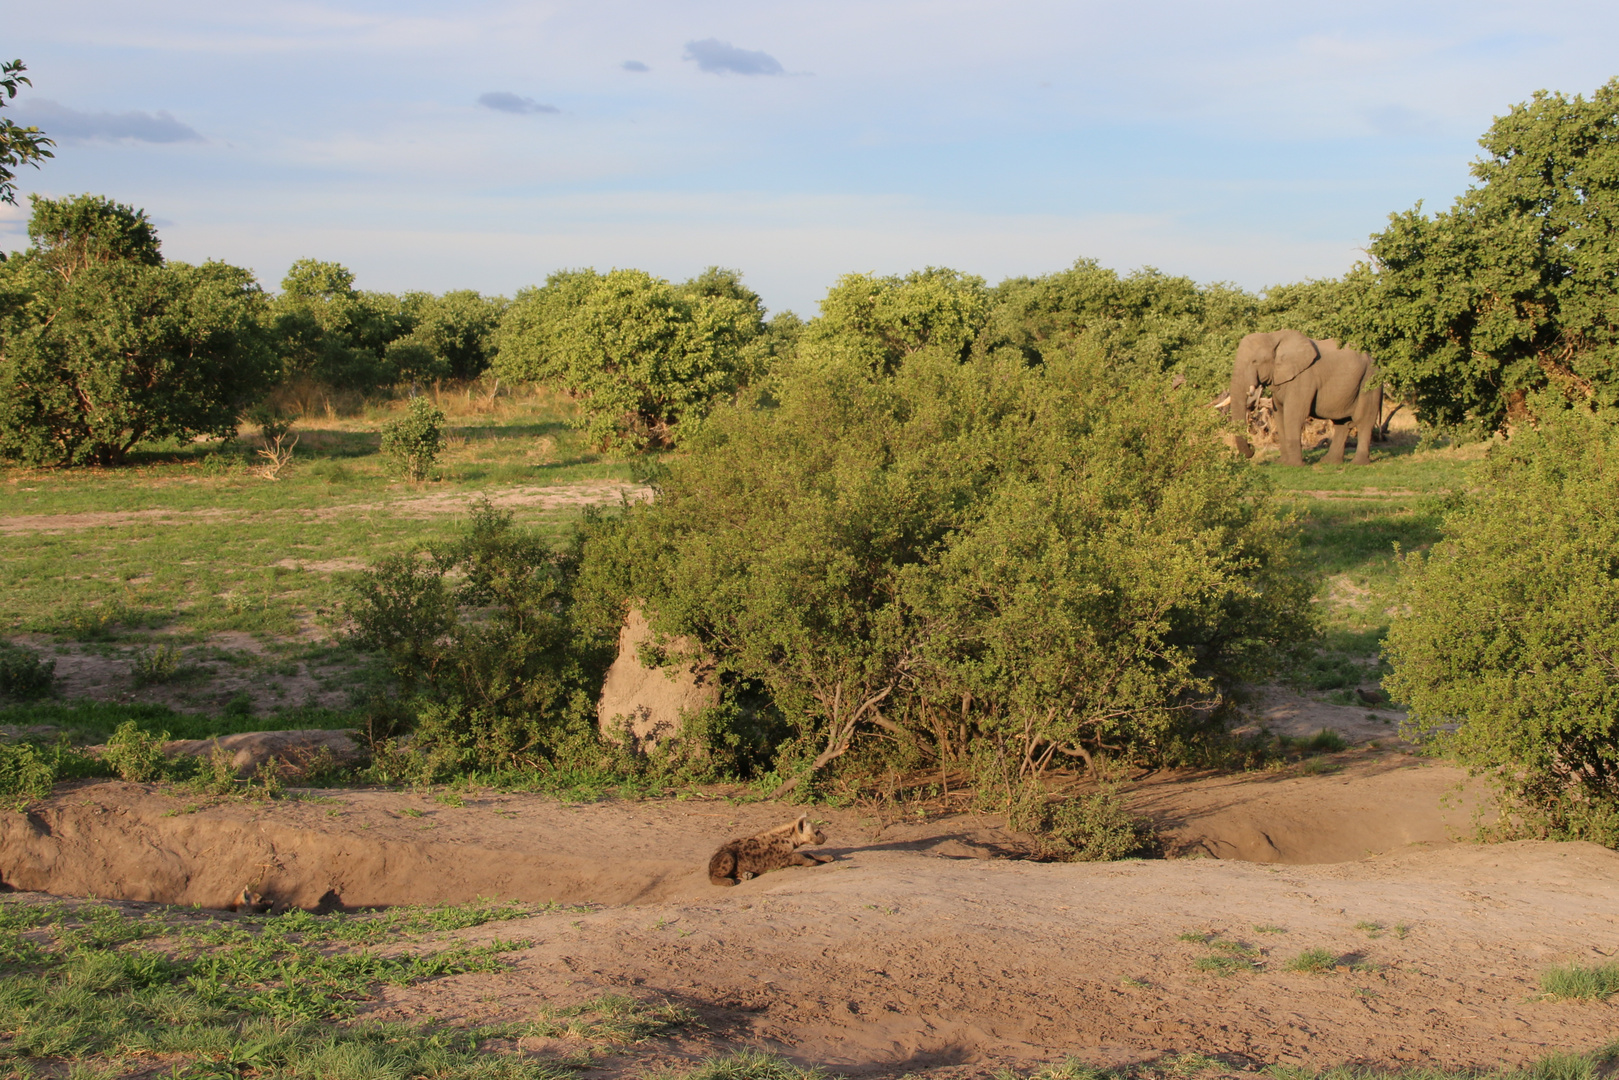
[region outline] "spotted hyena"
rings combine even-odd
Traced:
[[[824,834],[812,826],[805,814],[790,822],[752,837],[730,840],[715,853],[709,862],[709,876],[712,884],[728,886],[789,865],[812,866],[832,861],[831,856],[801,853],[795,849],[807,844],[819,845],[825,842]]]

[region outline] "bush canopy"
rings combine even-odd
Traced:
[[[750,344],[764,333],[763,307],[756,294],[742,287],[737,273],[714,268],[680,287],[639,270],[614,270],[602,276],[590,270],[553,273],[543,288],[521,291],[501,322],[501,348],[494,367],[500,378],[546,382],[581,399],[580,425],[602,444],[642,449],[670,447],[684,431],[699,423],[710,408],[750,381]]]
[[[249,271],[214,261],[198,266],[162,261],[155,232],[143,212],[90,195],[64,200],[34,199],[30,230],[33,247],[0,265],[0,455],[36,464],[118,464],[143,440],[234,435],[239,414],[269,386],[274,364],[264,333],[265,299]]]
[[[1619,801],[1619,422],[1550,400],[1535,403],[1548,416],[1541,429],[1519,428],[1510,441],[1492,448],[1483,466],[1481,485],[1444,523],[1445,540],[1426,553],[1404,559],[1405,614],[1394,620],[1385,647],[1394,671],[1386,682],[1394,698],[1410,705],[1410,723],[1468,762],[1504,771],[1511,790],[1538,805]]]
[[[1263,480],[1219,443],[1215,417],[1159,386],[1117,384],[1097,348],[1054,351],[1032,368],[1015,349],[961,359],[952,343],[910,353],[890,376],[876,375],[859,351],[786,368],[766,401],[718,408],[686,453],[668,460],[653,503],[631,508],[618,528],[602,530],[586,547],[586,572],[645,604],[659,633],[689,636],[715,657],[724,676],[762,687],[797,733],[776,764],[789,783],[846,754],[863,732],[878,732],[908,765],[992,755],[1015,776],[1034,777],[1058,761],[1109,752],[1161,756],[1219,708],[1226,690],[1309,636],[1308,585],[1295,571],[1291,528],[1273,512]]]

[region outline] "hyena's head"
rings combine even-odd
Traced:
[[[810,824],[807,814],[803,814],[796,820],[793,836],[793,842],[795,847],[809,844],[816,845],[824,844],[826,839],[824,834]]]

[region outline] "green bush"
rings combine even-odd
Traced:
[[[1169,276],[1148,267],[1123,276],[1091,259],[1080,259],[1069,269],[1035,278],[1010,278],[995,287],[985,346],[1013,346],[1032,361],[1040,361],[1048,351],[1061,351],[1083,336],[1104,350],[1120,378],[1152,378],[1161,385],[1175,373],[1207,402],[1229,382],[1234,351],[1243,334],[1262,327],[1259,299],[1232,286],[1220,284],[1200,287],[1189,278]]]
[[[103,760],[121,779],[131,782],[152,782],[164,778],[168,770],[168,762],[163,752],[163,746],[169,737],[167,731],[155,735],[142,731],[135,720],[128,720],[121,724],[109,739]]]
[[[891,375],[875,374],[866,356],[818,352],[785,365],[768,401],[718,409],[686,453],[663,463],[655,501],[631,508],[621,526],[600,531],[588,546],[585,577],[645,602],[656,632],[690,636],[716,658],[722,676],[759,684],[794,731],[777,755],[776,771],[799,780],[841,757],[874,731],[897,763],[961,761],[983,746],[1004,759],[1014,778],[1030,783],[1053,764],[1086,759],[1099,749],[1151,758],[1210,718],[1234,682],[1257,675],[1310,635],[1309,585],[1295,573],[1292,530],[1272,511],[1263,478],[1219,444],[1214,417],[1147,383],[1119,385],[1096,347],[1049,351],[1038,368],[1011,350],[961,361],[955,350],[921,349],[902,358]]]
[[[1411,726],[1470,764],[1496,770],[1524,824],[1540,834],[1619,842],[1619,666],[1619,425],[1577,409],[1554,412],[1539,431],[1524,427],[1488,454],[1474,494],[1444,521],[1444,540],[1425,555],[1408,556],[1403,568],[1404,614],[1391,627],[1385,650],[1394,670],[1386,683],[1394,699],[1409,703]]]
[[[135,684],[140,687],[169,682],[179,674],[182,651],[178,646],[163,644],[150,649],[142,649],[135,655],[131,670]]]
[[[392,468],[414,481],[420,481],[427,478],[444,446],[443,426],[446,420],[445,414],[425,398],[419,396],[411,399],[405,414],[384,424],[381,435],[381,450],[391,459]]]
[[[0,640],[0,695],[21,700],[32,700],[49,695],[54,687],[55,659],[43,659],[31,649]]]
[[[1145,853],[1154,846],[1154,833],[1149,823],[1130,812],[1119,795],[1117,783],[1104,783],[1096,790],[1068,798],[1048,800],[1038,791],[1011,815],[1010,823],[1016,828],[1039,835],[1047,846],[1049,856],[1068,862],[1111,861]]]
[[[0,804],[20,812],[27,804],[48,797],[56,775],[49,759],[44,756],[31,744],[19,742],[0,742]]]
[[[772,709],[755,706],[745,707],[732,697],[681,719],[678,733],[658,741],[644,754],[644,759],[625,763],[628,769],[647,781],[695,783],[747,779],[767,770],[774,761],[776,747],[786,732]]]
[[[347,607],[356,645],[388,655],[417,726],[414,748],[441,760],[445,768],[542,767],[568,745],[594,745],[594,703],[617,639],[617,612],[597,617],[572,602],[577,550],[555,550],[544,538],[513,526],[512,517],[486,502],[474,509],[468,532],[459,540],[434,547],[422,554],[387,558],[364,576]]]

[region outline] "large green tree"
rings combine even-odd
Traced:
[[[274,365],[262,328],[266,302],[250,271],[214,261],[198,266],[162,261],[156,234],[143,212],[95,196],[60,200],[35,199],[30,228],[32,247],[0,268],[0,289],[10,300],[0,320],[0,455],[40,464],[119,464],[139,441],[168,437],[233,435],[240,411],[265,388]]]
[[[581,399],[580,424],[600,441],[642,449],[670,446],[720,401],[749,381],[752,367],[749,346],[765,333],[761,304],[734,279],[720,280],[715,274],[678,286],[639,270],[615,270],[603,276],[586,269],[552,275],[543,288],[520,292],[503,320],[495,372],[503,378],[549,382]]]
[[[412,320],[397,297],[384,293],[357,290],[353,273],[339,263],[304,258],[294,263],[283,279],[281,294],[273,301],[269,323],[284,379],[306,378],[336,387],[365,391],[393,384],[401,375],[400,367],[389,355],[390,345],[410,332]],[[422,371],[407,371],[402,374],[433,377],[431,356],[411,351],[405,359],[428,367]]]
[[[1430,423],[1490,431],[1526,414],[1530,394],[1546,386],[1602,409],[1619,405],[1619,78],[1587,97],[1541,92],[1496,120],[1480,142],[1486,154],[1471,169],[1478,182],[1446,211],[1429,216],[1419,206],[1391,216],[1388,227],[1371,238],[1372,265],[1345,278],[1360,334],[1398,388]]]
[[[389,343],[386,354],[404,376],[423,378],[474,379],[489,367],[496,352],[500,322],[507,302],[503,297],[486,297],[473,290],[453,290],[438,296],[414,291],[401,296],[401,306],[411,325],[411,331]]]

